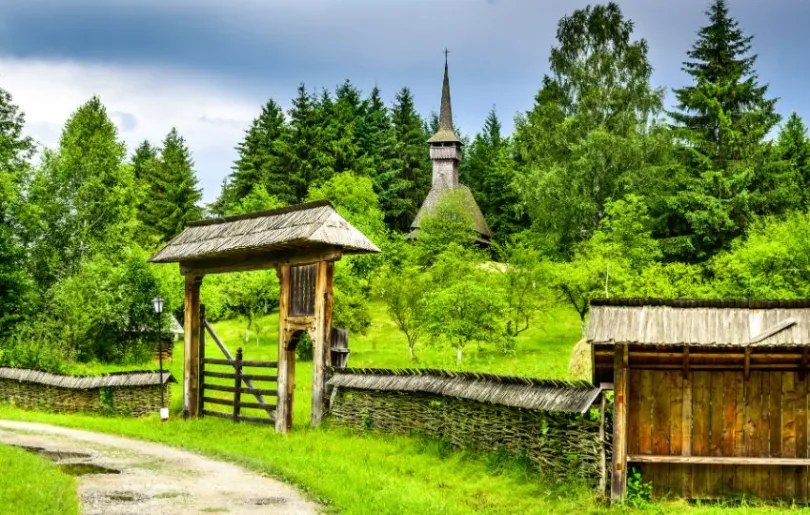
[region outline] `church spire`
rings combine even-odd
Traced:
[[[451,143],[461,143],[460,139],[456,136],[453,130],[452,113],[449,80],[449,74],[447,58],[448,50],[445,50],[445,65],[439,119],[439,130],[427,141],[432,144]]]

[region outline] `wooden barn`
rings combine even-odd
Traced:
[[[660,497],[669,493],[689,498],[710,498],[742,495],[810,501],[810,455],[808,451],[808,352],[810,348],[810,300],[788,301],[708,301],[644,299],[602,299],[592,301],[588,337],[592,349],[594,382],[613,383],[615,392],[611,497],[615,500],[624,499],[628,467],[639,467],[643,480],[652,482],[654,496]]]

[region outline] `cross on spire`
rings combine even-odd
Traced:
[[[447,48],[442,52],[445,54],[445,63],[447,66],[448,62],[448,58],[447,57],[450,52]]]

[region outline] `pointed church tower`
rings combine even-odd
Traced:
[[[446,59],[445,63],[438,131],[428,141],[430,148],[430,156],[433,164],[432,187],[411,225],[412,230],[410,237],[417,237],[421,218],[432,211],[444,193],[451,190],[459,190],[463,192],[464,203],[472,216],[475,225],[474,229],[478,235],[478,242],[484,245],[490,245],[491,239],[491,231],[469,188],[459,182],[459,164],[462,157],[462,142],[455,134],[453,130],[452,112],[450,94],[448,63]]]

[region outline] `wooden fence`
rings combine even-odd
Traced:
[[[277,390],[266,383],[277,383],[277,375],[266,374],[267,369],[277,369],[277,362],[243,360],[243,350],[238,348],[235,359],[225,359],[205,358],[202,353],[200,366],[201,376],[200,413],[204,416],[211,416],[239,421],[267,424],[275,424]],[[249,395],[253,400],[242,400]],[[273,402],[268,402],[268,397],[273,398]],[[255,368],[261,370],[257,372],[251,371]],[[229,408],[223,412],[223,407]],[[222,371],[225,366],[227,371]]]

